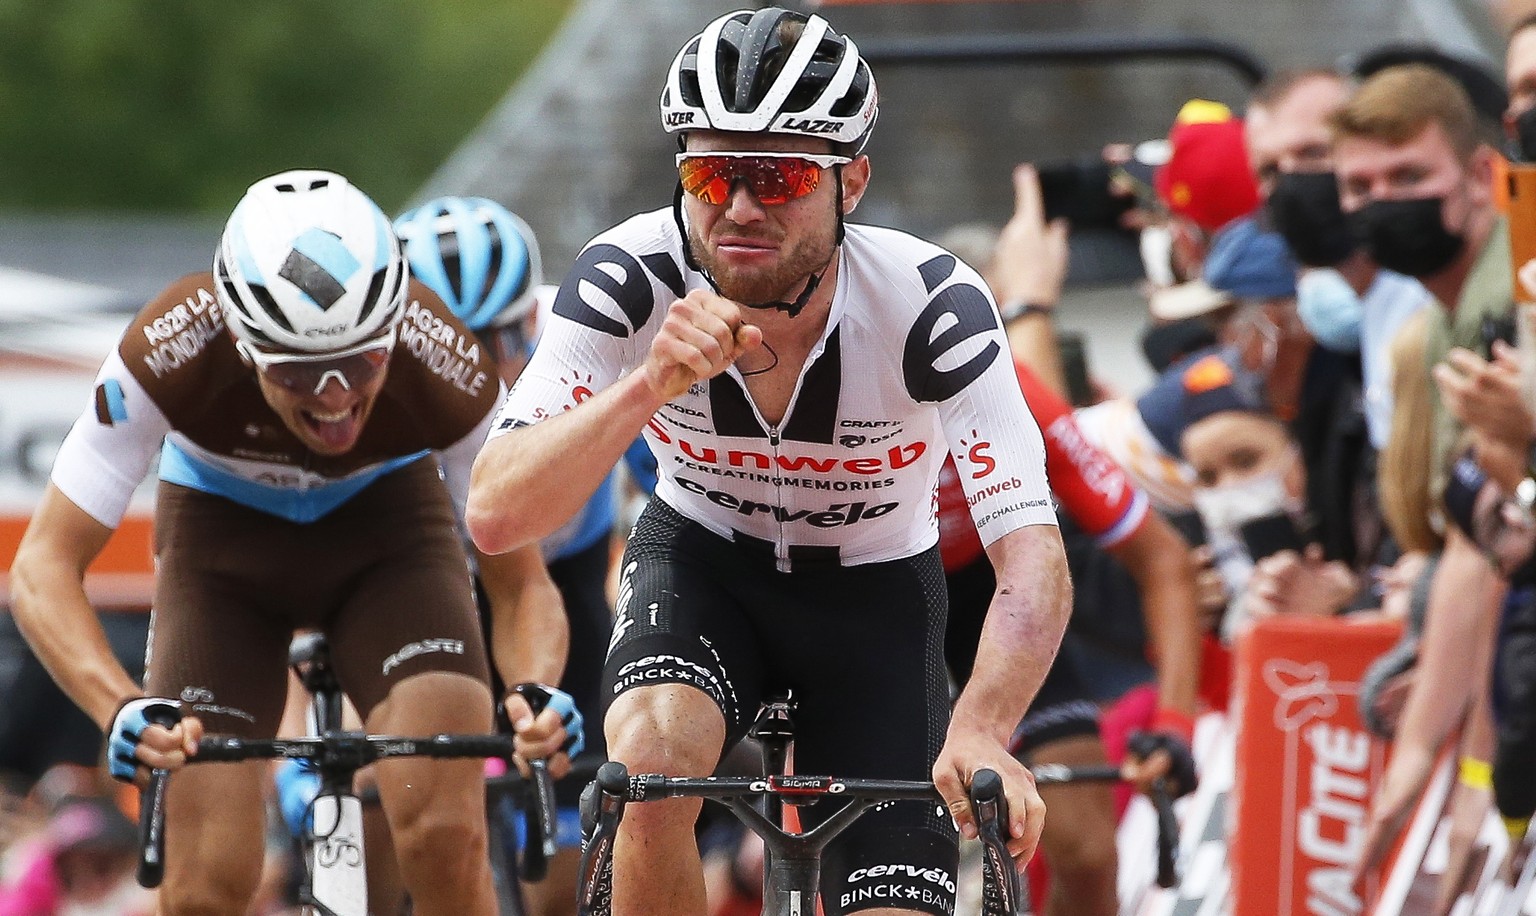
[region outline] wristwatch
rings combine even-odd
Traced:
[[[1536,520],[1536,480],[1527,475],[1516,487],[1514,493],[1514,502],[1528,520]]]
[[[1048,318],[1054,315],[1055,307],[1025,300],[1010,300],[1001,306],[999,310],[1002,320],[1006,323],[1025,316],[1038,314]]]

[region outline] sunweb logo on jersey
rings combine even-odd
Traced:
[[[336,234],[312,227],[296,238],[291,251],[278,272],[279,276],[293,284],[323,311],[329,310],[345,293],[345,282],[361,269],[361,265]]]

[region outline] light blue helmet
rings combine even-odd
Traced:
[[[534,307],[535,289],[542,281],[541,259],[531,227],[505,207],[487,198],[448,196],[434,199],[399,216],[393,225],[404,245],[412,275],[434,290],[457,316],[475,331],[506,326],[524,318]]]

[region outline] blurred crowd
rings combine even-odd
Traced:
[[[1181,106],[1165,139],[1106,148],[1101,166],[1064,181],[1054,166],[1021,166],[1014,177],[1020,207],[987,250],[986,234],[967,226],[950,240],[984,265],[1006,318],[1010,303],[1031,303],[1010,323],[1010,338],[1041,379],[1077,405],[1076,424],[1186,536],[1200,600],[1202,707],[1223,708],[1229,693],[1226,652],[1255,622],[1279,615],[1401,619],[1403,640],[1371,667],[1360,696],[1361,716],[1373,731],[1394,741],[1392,761],[1367,823],[1357,879],[1379,866],[1420,799],[1437,760],[1449,750],[1459,759],[1450,875],[1465,867],[1476,830],[1495,803],[1516,841],[1524,836],[1536,799],[1526,774],[1536,748],[1533,669],[1532,510],[1536,503],[1532,412],[1536,343],[1518,305],[1536,295],[1514,279],[1535,252],[1524,236],[1536,215],[1524,181],[1536,143],[1536,19],[1524,19],[1510,30],[1504,79],[1472,62],[1425,47],[1394,46],[1365,55],[1350,73],[1324,68],[1276,74],[1253,91],[1242,113],[1200,98]],[[1073,382],[1086,375],[1055,338],[1065,237],[1079,216],[1104,212],[1139,238],[1148,310],[1142,350],[1159,377],[1146,392],[1115,392]],[[1086,671],[1112,695],[1147,654],[1139,643],[1137,584],[1086,543],[1070,541],[1078,597],[1066,650],[1089,646]]]

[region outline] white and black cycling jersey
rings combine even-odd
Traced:
[[[782,423],[765,423],[736,368],[691,388],[656,413],[643,433],[659,462],[657,497],[721,537],[772,549],[781,570],[804,558],[854,565],[908,557],[937,542],[936,482],[946,455],[953,453],[983,544],[1026,525],[1056,524],[1046,478],[1041,434],[1022,397],[995,305],[977,273],[943,249],[896,230],[848,224],[828,324],[806,361]],[[642,364],[672,302],[709,283],[683,259],[683,242],[669,209],[640,214],[598,236],[582,250],[559,292],[539,345],[492,426],[492,437],[568,410]]]

